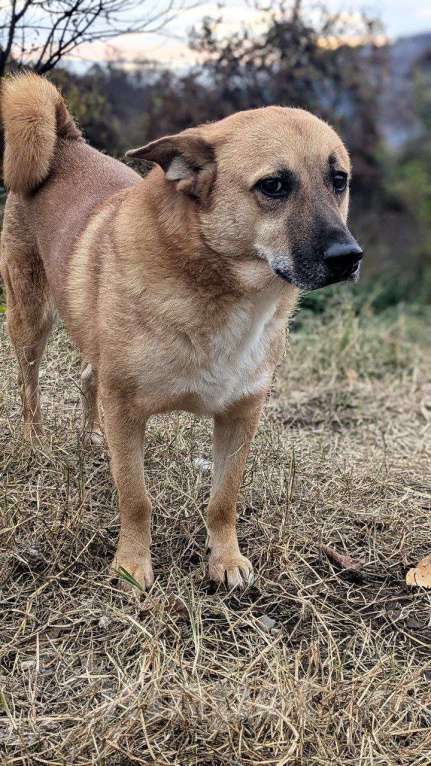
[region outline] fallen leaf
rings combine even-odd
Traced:
[[[431,554],[422,559],[416,567],[410,569],[406,575],[406,584],[413,586],[418,586],[431,589]]]
[[[321,549],[334,564],[343,569],[349,571],[360,571],[363,566],[363,562],[359,560],[354,559],[348,555],[339,553],[335,548],[327,545],[321,545]]]
[[[143,618],[144,615],[148,613],[154,613],[155,610],[161,607],[166,609],[167,613],[172,614],[179,614],[188,616],[189,612],[186,605],[182,599],[175,594],[172,593],[168,595],[167,599],[163,599],[159,596],[149,597],[148,595],[140,611],[140,618]]]
[[[175,613],[179,614],[188,615],[189,613],[187,607],[182,599],[178,596],[174,594],[169,594],[166,604],[169,613]]]

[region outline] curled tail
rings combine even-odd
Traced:
[[[28,194],[37,188],[47,177],[50,171],[58,138],[82,140],[82,135],[69,113],[59,91],[46,79],[31,72],[14,76],[6,77],[3,83],[1,94],[1,113],[5,136],[5,147],[3,172],[5,185],[9,190],[23,194]]]

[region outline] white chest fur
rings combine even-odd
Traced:
[[[186,375],[178,377],[175,385],[176,393],[192,393],[199,396],[205,409],[211,412],[219,411],[244,396],[256,393],[269,383],[272,372],[265,363],[269,351],[270,339],[274,329],[275,319],[279,298],[279,291],[269,288],[250,298],[245,298],[234,306],[211,336],[206,339],[206,347],[199,361]]]

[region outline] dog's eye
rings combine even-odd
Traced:
[[[340,171],[338,171],[333,174],[332,178],[333,188],[336,194],[341,194],[346,190],[347,184],[347,174]]]
[[[280,177],[269,177],[259,181],[256,185],[256,188],[263,194],[268,197],[275,198],[280,198],[288,195],[291,187],[289,181]]]

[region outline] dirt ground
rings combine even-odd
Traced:
[[[153,764],[171,766],[303,765],[308,766],[428,766],[431,762],[431,592],[405,586],[405,571],[431,550],[431,444],[430,319],[401,309],[377,318],[365,306],[358,318],[346,299],[335,298],[323,315],[300,314],[250,457],[239,508],[239,536],[243,551],[255,565],[256,583],[241,594],[218,591],[206,580],[204,512],[210,484],[211,424],[182,415],[153,419],[148,432],[147,475],[154,502],[153,551],[156,581],[149,595],[123,593],[106,575],[118,532],[118,517],[106,450],[84,444],[80,431],[78,359],[60,328],[52,339],[41,379],[47,430],[45,445],[33,451],[23,444],[14,358],[0,318],[0,518],[1,530],[0,760],[5,765],[44,764],[68,766]],[[358,570],[345,571],[327,557],[321,545],[329,545],[363,563]]]

